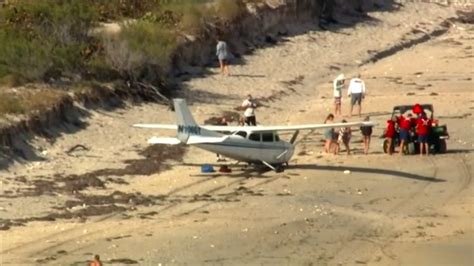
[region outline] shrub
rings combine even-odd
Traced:
[[[158,24],[145,21],[137,21],[124,26],[118,38],[109,43],[106,49],[108,54],[108,58],[111,63],[117,67],[119,71],[126,71],[135,78],[140,79],[145,79],[149,81],[153,81],[159,79],[159,75],[168,71],[171,65],[171,57],[177,45],[176,38],[172,32],[162,27]],[[116,62],[118,58],[120,62]]]
[[[19,99],[13,95],[4,93],[0,93],[0,116],[2,116],[6,114],[21,114],[25,112],[24,106],[22,106],[20,99]]]
[[[39,0],[35,1],[17,1],[11,7],[0,10],[0,22],[3,26],[0,30],[0,76],[9,75],[15,75],[30,80],[36,80],[44,78],[47,73],[75,72],[83,66],[83,52],[89,44],[88,30],[97,17],[92,8],[83,1]]]
[[[44,110],[52,106],[59,101],[59,99],[66,94],[63,92],[51,89],[40,89],[30,90],[23,88],[14,93],[0,92],[0,116],[7,114],[26,114],[33,111]]]
[[[240,16],[245,12],[245,4],[240,0],[216,0],[216,15],[221,19],[230,21],[235,19]]]

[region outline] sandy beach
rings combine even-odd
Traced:
[[[453,19],[466,8],[425,3],[408,3],[398,11],[369,13],[370,18],[351,27],[332,26],[325,32],[310,24],[294,28],[275,45],[256,50],[230,66],[231,76],[221,76],[216,68],[209,68],[210,75],[183,77],[181,95],[186,98],[195,117],[200,123],[234,109],[250,93],[264,104],[257,112],[257,121],[263,125],[280,125],[323,123],[325,116],[333,111],[332,80],[341,72],[349,78],[360,73],[369,91],[363,103],[362,117],[368,115],[376,122],[369,155],[363,154],[361,135],[356,129],[351,144],[353,155],[323,153],[324,138],[322,132],[302,133],[293,158],[284,173],[264,172],[238,165],[228,174],[202,174],[199,167],[206,162],[217,165],[215,155],[192,147],[176,147],[148,146],[146,140],[153,135],[173,136],[174,132],[131,128],[134,123],[175,123],[174,113],[165,106],[156,104],[128,105],[125,109],[105,110],[87,110],[86,129],[71,133],[65,133],[53,143],[37,137],[32,144],[45,160],[18,162],[1,172],[0,207],[0,265],[83,265],[99,253],[105,265],[388,265],[474,265],[473,199],[474,129],[474,25]],[[432,103],[435,117],[449,128],[448,152],[425,157],[389,155],[383,153],[381,136],[395,104]],[[438,30],[444,33],[413,45],[406,43]],[[349,98],[343,98],[343,116],[351,121],[359,121],[359,117],[348,118]],[[380,54],[404,43],[407,47],[385,57]]]

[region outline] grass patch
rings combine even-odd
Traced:
[[[21,114],[25,113],[25,111],[24,107],[21,102],[21,101],[17,96],[9,94],[1,93],[0,94],[0,116],[2,116],[6,114]]]
[[[47,109],[53,106],[60,101],[60,99],[66,95],[64,92],[52,89],[42,89],[23,88],[12,91],[0,90],[0,116],[10,115],[27,114],[37,111],[42,111]]]

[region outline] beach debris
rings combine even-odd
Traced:
[[[76,144],[78,145],[75,145],[66,151],[65,153],[69,155],[75,151],[80,148],[82,150],[87,151],[91,150],[89,148],[81,144]]]
[[[351,172],[350,170],[344,170],[344,172],[343,173],[347,175],[352,173]]]

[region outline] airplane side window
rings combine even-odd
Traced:
[[[249,135],[249,140],[256,141],[260,141],[260,134],[258,133],[253,133]]]
[[[262,133],[262,141],[265,142],[273,142],[273,134],[272,132],[270,133]]]
[[[247,137],[247,133],[244,131],[239,131],[234,134],[244,137],[242,138],[245,138]]]

